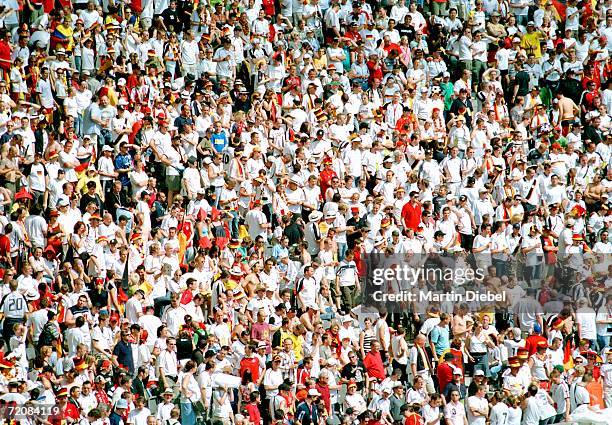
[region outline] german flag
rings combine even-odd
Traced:
[[[566,371],[570,370],[574,368],[574,363],[572,353],[573,345],[571,336],[567,336],[565,341],[564,350],[563,366]]]

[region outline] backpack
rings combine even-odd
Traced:
[[[44,325],[39,338],[37,347],[40,349],[43,346],[52,346],[57,339],[56,334],[56,330],[53,329],[53,324],[49,322]]]

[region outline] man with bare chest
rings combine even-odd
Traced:
[[[585,201],[588,211],[597,211],[604,200],[604,195],[607,199],[607,191],[605,187],[602,183],[602,176],[599,174],[595,174],[593,178],[593,182],[587,185],[585,193]]]

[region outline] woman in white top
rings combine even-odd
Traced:
[[[132,195],[134,199],[140,199],[140,194],[146,187],[148,183],[149,178],[144,168],[144,164],[141,160],[137,160],[134,164],[134,168],[129,174],[130,181],[132,186]]]
[[[528,360],[528,364],[531,370],[531,374],[534,379],[540,381],[548,381],[549,370],[550,366],[548,362],[547,355],[547,351],[548,345],[542,342],[543,343],[538,343],[537,352],[532,355]]]
[[[180,393],[181,424],[185,425],[195,425],[196,421],[196,412],[193,405],[201,401],[201,392],[200,387],[194,375],[197,369],[197,365],[195,361],[189,360],[186,364],[183,370],[179,373],[178,382],[181,382]]]
[[[75,224],[74,228],[73,233],[70,238],[70,244],[74,251],[74,258],[79,256],[86,251],[85,242],[87,234],[87,228],[83,222],[80,221]]]
[[[488,360],[488,348],[494,348],[494,345],[489,336],[483,332],[482,323],[478,322],[474,322],[472,334],[469,336],[467,345],[470,357],[473,359],[474,367],[474,371],[481,369],[485,374],[485,376],[490,376]]]

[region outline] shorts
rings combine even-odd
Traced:
[[[166,183],[168,190],[175,192],[177,192],[180,190],[181,182],[181,177],[176,175],[167,175],[166,178]]]

